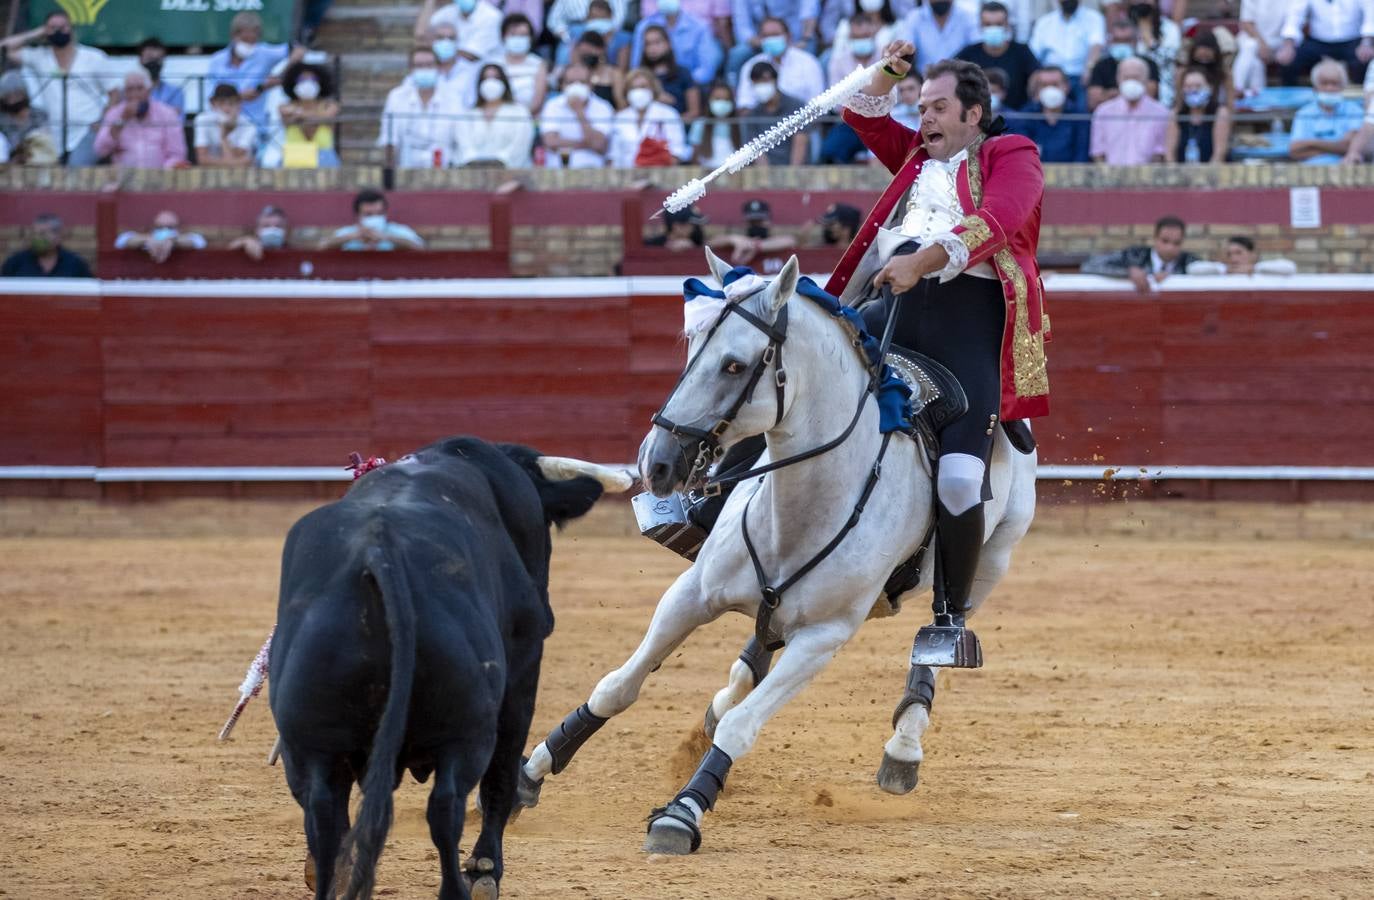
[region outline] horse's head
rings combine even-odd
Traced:
[[[639,469],[643,484],[657,496],[665,496],[681,486],[691,487],[705,476],[705,468],[739,440],[772,429],[783,416],[784,392],[780,354],[787,327],[786,305],[798,283],[798,261],[794,255],[771,283],[751,275],[726,283],[732,268],[707,249],[706,256],[713,275],[723,288],[724,297],[693,300],[705,304],[710,313],[697,325],[688,326],[688,362],[681,379],[653,421],[654,425],[640,448]]]

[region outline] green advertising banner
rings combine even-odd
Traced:
[[[56,10],[65,11],[74,23],[77,39],[84,44],[100,47],[131,47],[150,37],[156,37],[169,47],[201,46],[217,50],[228,43],[230,22],[237,13],[248,11],[257,13],[263,20],[263,39],[270,43],[288,42],[291,32],[294,0],[29,0],[29,27],[41,27],[47,15]]]

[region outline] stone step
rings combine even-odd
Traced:
[[[389,51],[403,58],[414,44],[413,28],[419,11],[401,8],[399,12],[390,7],[358,7],[350,9],[332,10],[321,26],[314,45],[331,53],[346,55],[358,51]]]

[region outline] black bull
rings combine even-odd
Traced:
[[[370,897],[375,869],[392,817],[392,793],[407,768],[420,782],[434,776],[427,816],[442,868],[441,899],[470,897],[457,859],[467,796],[478,783],[485,817],[468,872],[493,894],[502,874],[502,835],[514,801],[522,752],[533,712],[544,640],[554,627],[548,591],[551,527],[585,513],[603,492],[600,483],[587,476],[552,482],[540,472],[537,453],[526,448],[452,437],[360,478],[344,498],[307,514],[291,529],[284,547],[277,627],[271,650],[271,707],[282,741],[282,757],[289,786],[303,811],[308,845],[315,862],[316,897]],[[364,792],[357,822],[350,831],[349,796],[356,781]]]

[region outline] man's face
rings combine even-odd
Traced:
[[[1110,43],[1135,46],[1138,36],[1136,25],[1128,20],[1118,20],[1110,26]]]
[[[385,201],[379,200],[361,203],[359,207],[357,216],[360,221],[370,216],[385,216],[387,210]]]
[[[1057,72],[1049,72],[1041,76],[1036,87],[1037,92],[1046,87],[1056,87],[1067,94],[1068,88],[1066,79]]]
[[[212,100],[211,106],[218,111],[223,119],[229,122],[233,122],[237,121],[241,107],[241,102],[237,99]]]
[[[233,31],[231,36],[234,41],[240,41],[251,44],[257,44],[261,39],[261,27],[253,25],[243,25]]]
[[[284,216],[274,213],[268,213],[260,216],[257,221],[257,228],[260,232],[262,229],[275,227],[284,230],[287,228],[287,221]]]
[[[981,109],[977,104],[965,111],[955,94],[956,80],[952,73],[925,81],[920,94],[921,130],[925,145],[933,159],[946,160],[966,147],[978,134]]]
[[[50,16],[45,22],[45,32],[49,36],[59,32],[64,32],[70,36],[72,32],[72,27],[70,19],[64,13],[58,13]]]
[[[980,15],[980,22],[983,28],[999,26],[1006,29],[1009,21],[1007,13],[1000,11],[993,11],[983,10]]]
[[[179,228],[179,217],[174,213],[170,211],[163,211],[156,214],[153,224],[155,229],[169,228],[174,230]]]
[[[1149,71],[1145,63],[1139,59],[1134,57],[1123,61],[1118,65],[1117,76],[1118,84],[1128,80],[1136,80],[1144,84],[1148,79]]]
[[[33,224],[31,231],[32,238],[36,240],[45,240],[51,246],[55,248],[60,246],[62,238],[61,226],[54,222],[46,221]]]
[[[140,62],[145,68],[152,63],[159,63],[165,59],[166,55],[165,49],[154,47],[145,47],[140,54]]]
[[[1184,239],[1184,231],[1174,226],[1167,226],[1159,230],[1154,239],[1154,250],[1161,260],[1165,262],[1171,262],[1177,258],[1181,252]]]
[[[437,69],[437,59],[431,52],[427,51],[417,51],[412,56],[412,70],[429,69]]]
[[[786,37],[787,32],[781,24],[773,20],[769,20],[764,22],[760,28],[759,33],[761,38],[776,37]]]
[[[922,84],[919,79],[909,78],[899,82],[898,87],[899,102],[904,105],[911,107],[916,107],[919,103]]]
[[[124,99],[134,104],[148,100],[150,92],[148,87],[142,80],[134,79],[130,79],[125,82],[123,91]]]
[[[855,38],[864,38],[873,37],[877,32],[877,26],[875,22],[869,19],[864,19],[858,21],[852,22],[850,32],[851,40]]]
[[[1224,253],[1228,272],[1235,274],[1252,274],[1258,255],[1239,243],[1227,242]]]
[[[579,83],[586,84],[589,80],[589,74],[587,68],[579,63],[577,64],[570,64],[565,68],[562,80],[562,86],[564,90],[571,84]]]
[[[1346,88],[1346,82],[1334,67],[1325,67],[1318,72],[1313,80],[1313,87],[1317,92],[1334,93],[1340,93]]]

